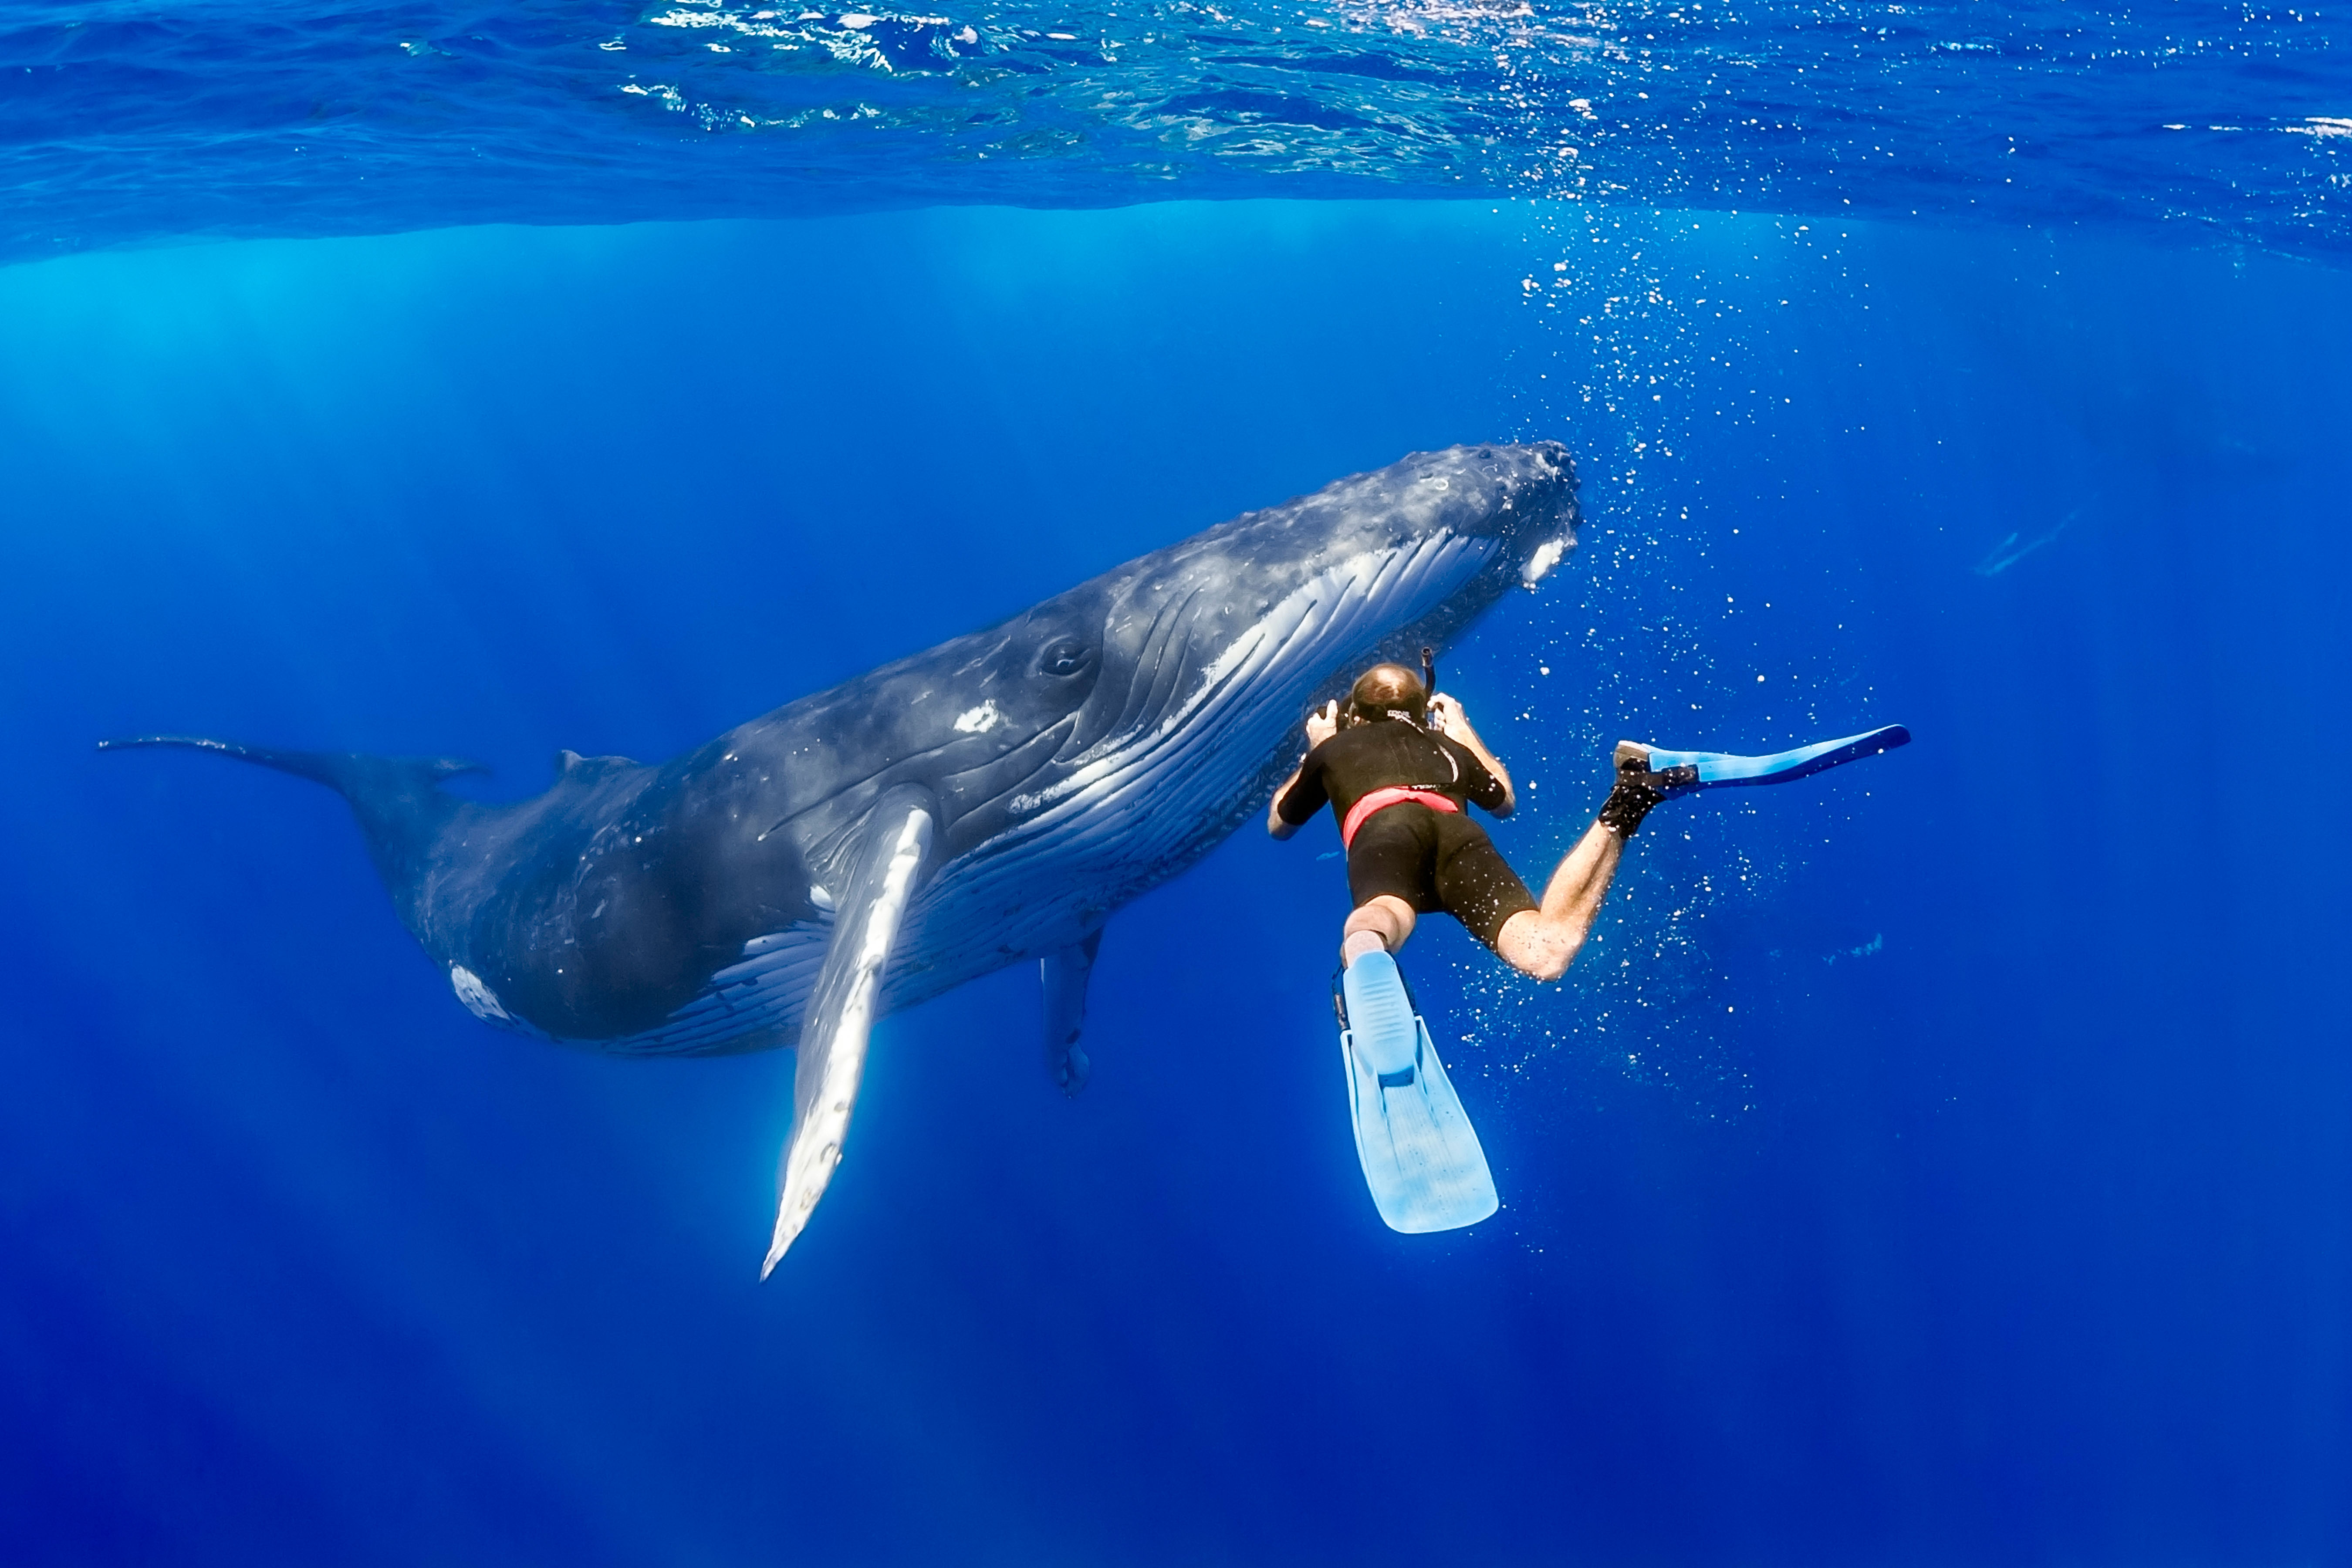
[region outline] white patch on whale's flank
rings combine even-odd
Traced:
[[[503,1007],[490,988],[463,964],[451,963],[449,973],[450,981],[457,999],[478,1018],[488,1022],[512,1022],[511,1016]]]
[[[1522,584],[1530,588],[1536,586],[1557,564],[1566,552],[1568,542],[1565,536],[1548,541],[1538,545],[1522,570]]]
[[[970,734],[985,733],[1000,722],[1002,716],[992,699],[960,714],[953,722],[953,728],[959,732]]]
[[[812,885],[809,891],[810,901],[819,910],[828,912],[834,911],[835,908],[835,900],[828,889],[822,885]]]

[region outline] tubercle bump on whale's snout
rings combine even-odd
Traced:
[[[1578,478],[1572,458],[1564,444],[1549,439],[1526,443],[1494,443],[1455,447],[1444,453],[1429,455],[1422,472],[1434,479],[1451,468],[1457,477],[1471,477],[1475,491],[1483,491],[1496,506],[1497,521],[1515,524],[1541,523],[1564,506],[1572,526]]]
[[[1526,444],[1518,449],[1525,453],[1529,489],[1571,498],[1579,484],[1572,458],[1564,443],[1548,439]]]
[[[1572,457],[1563,443],[1549,439],[1525,443],[1497,443],[1455,447],[1450,455],[1478,477],[1491,510],[1474,527],[1475,531],[1495,533],[1510,542],[1524,584],[1532,588],[1576,545],[1580,516],[1575,495],[1579,483]]]
[[[1517,526],[1512,531],[1524,542],[1518,577],[1522,586],[1532,590],[1578,545],[1580,511],[1576,500],[1579,480],[1569,448],[1558,441],[1543,440],[1518,447],[1524,463],[1523,486],[1507,503]]]

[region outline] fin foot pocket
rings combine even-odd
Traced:
[[[1499,1201],[1483,1150],[1453,1088],[1424,1021],[1417,1016],[1392,956],[1383,952],[1360,956],[1341,975],[1342,1010],[1341,1047],[1357,1149],[1369,1190],[1385,1225],[1401,1233],[1423,1234],[1473,1226],[1497,1212]]]
[[[1384,952],[1360,955],[1342,974],[1342,989],[1349,1028],[1353,1032],[1357,1049],[1381,1079],[1403,1071],[1409,1075],[1416,1047],[1416,1019],[1394,957]]]

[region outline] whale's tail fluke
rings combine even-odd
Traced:
[[[160,735],[102,740],[96,744],[100,751],[142,748],[182,748],[213,752],[306,778],[336,790],[359,805],[359,795],[400,778],[428,786],[461,774],[489,772],[485,764],[456,758],[394,758],[358,753],[277,750],[201,737]]]
[[[434,830],[465,802],[438,789],[440,783],[460,774],[489,772],[486,765],[462,759],[378,756],[367,753],[276,750],[200,737],[147,736],[100,741],[100,751],[152,748],[187,749],[215,753],[311,780],[341,794],[357,817],[378,870],[407,919],[410,913],[403,891],[414,886],[414,872]]]

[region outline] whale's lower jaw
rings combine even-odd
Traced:
[[[1496,539],[1446,533],[1340,563],[1295,590],[1223,650],[1174,710],[1089,752],[1070,773],[1014,799],[1014,824],[937,869],[910,912],[881,1000],[884,1011],[912,1005],[996,969],[1077,942],[1114,909],[1191,866],[1264,805],[1263,791],[1289,768],[1300,711],[1328,685],[1398,637],[1457,626],[1520,579]],[[618,1039],[562,1042],[606,1053],[703,1056],[793,1044],[833,929],[823,918],[760,939],[658,1027]]]

